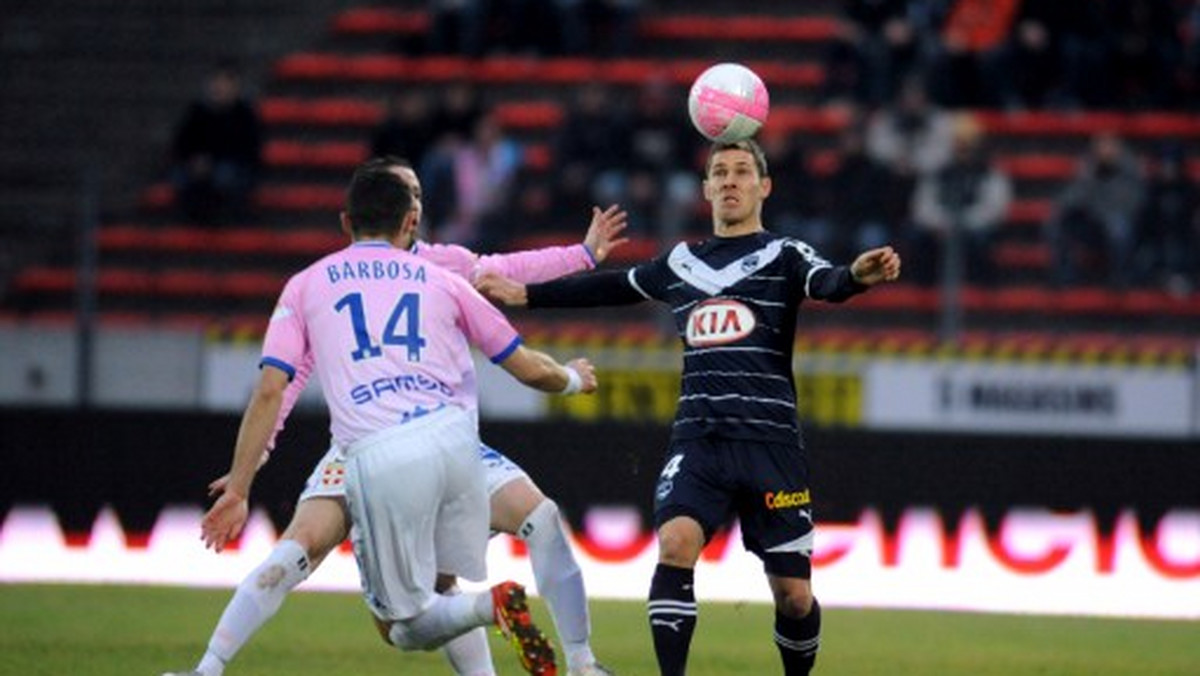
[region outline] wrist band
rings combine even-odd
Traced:
[[[569,366],[564,367],[567,374],[568,380],[567,384],[560,394],[567,395],[574,394],[580,392],[582,388],[582,379],[580,375],[574,368]]]

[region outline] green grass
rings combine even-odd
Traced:
[[[924,612],[826,609],[818,673],[828,676],[1037,674],[1059,676],[1193,675],[1200,673],[1200,623]],[[0,675],[149,675],[193,665],[230,593],[226,590],[96,586],[0,585]],[[304,593],[292,595],[279,615],[248,645],[228,672],[229,676],[449,674],[441,654],[402,654],[381,644],[360,599],[356,595]],[[690,676],[760,675],[781,673],[771,636],[772,610],[765,605],[704,603],[690,661]],[[601,659],[623,676],[650,675],[656,673],[642,602],[595,602],[593,606],[594,647]],[[493,651],[500,674],[521,673],[508,646],[494,639]],[[544,623],[546,615],[539,605],[534,611]]]

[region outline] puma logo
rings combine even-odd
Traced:
[[[676,633],[680,633],[680,625],[683,620],[682,618],[674,620],[666,620],[655,618],[650,621],[651,626],[662,626],[667,627]]]

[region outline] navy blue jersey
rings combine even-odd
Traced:
[[[668,303],[684,347],[680,398],[672,436],[676,439],[710,437],[795,443],[799,436],[796,395],[792,370],[794,337],[799,304],[807,297],[842,300],[862,288],[852,282],[846,268],[835,268],[804,242],[766,232],[732,238],[712,238],[696,245],[680,244],[665,255],[628,271],[629,282],[645,297]]]
[[[696,244],[679,244],[666,254],[623,273],[598,273],[528,286],[529,307],[577,307],[624,304],[653,298],[669,305],[684,347],[681,392],[672,437],[677,440],[707,437],[797,444],[800,436],[792,364],[796,320],[800,303],[806,298],[839,302],[867,288],[853,281],[847,266],[833,266],[803,241],[762,231],[739,237],[715,237]]]

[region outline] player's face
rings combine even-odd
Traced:
[[[409,188],[413,199],[412,212],[414,216],[411,221],[411,228],[400,233],[400,240],[395,243],[403,248],[411,247],[417,236],[417,229],[421,222],[423,208],[421,186],[419,179],[411,167],[393,166],[390,170]]]
[[[390,169],[395,175],[401,179],[410,190],[413,198],[413,208],[417,215],[416,221],[420,223],[423,208],[421,186],[419,179],[413,169],[408,167],[395,166]]]
[[[719,224],[730,225],[745,222],[760,214],[762,202],[770,192],[770,180],[760,176],[753,156],[750,152],[738,149],[720,151],[712,157],[704,185],[705,198],[712,204],[714,219]]]

